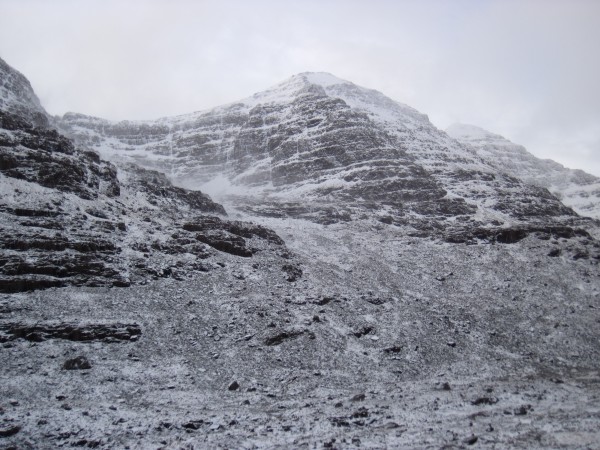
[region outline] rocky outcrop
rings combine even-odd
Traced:
[[[163,173],[156,171],[140,169],[138,165],[128,164],[121,167],[136,176],[129,178],[130,187],[138,192],[143,193],[149,202],[154,205],[167,202],[173,204],[178,204],[179,207],[184,207],[190,210],[227,215],[223,206],[214,202],[205,194],[199,191],[193,191],[174,186],[172,184]]]
[[[284,245],[283,241],[276,233],[269,229],[262,226],[246,222],[234,221],[226,221],[214,216],[204,216],[198,218],[192,222],[185,223],[182,228],[187,231],[194,232],[225,231],[239,237],[248,238],[257,237],[271,242],[278,245]]]
[[[54,130],[35,126],[16,115],[0,110],[0,171],[3,175],[36,183],[42,186],[72,193],[84,199],[95,199],[101,193],[111,197],[119,196],[119,185],[114,165],[101,160],[96,152],[77,150],[71,141]]]
[[[532,234],[536,234],[540,240],[547,240],[551,238],[558,239],[558,238],[569,239],[578,237],[591,238],[588,232],[583,229],[566,226],[547,226],[525,225],[525,226],[502,228],[468,228],[461,231],[454,231],[445,235],[445,241],[452,243],[473,243],[480,240],[490,243],[512,244],[518,242],[523,239]]]
[[[101,160],[96,153],[77,149],[72,142],[54,130],[34,126],[21,117],[6,111],[0,111],[0,171],[5,194],[0,204],[0,226],[2,233],[0,240],[0,292],[15,292],[69,285],[124,285],[129,284],[114,263],[116,255],[122,250],[117,242],[124,225],[117,216],[105,221],[88,221],[88,214],[82,214],[77,199],[89,201],[119,197],[120,187],[115,166]]]
[[[266,241],[267,243],[279,246],[285,245],[283,240],[273,231],[258,225],[237,221],[224,221],[217,217],[211,216],[197,217],[193,222],[185,223],[182,228],[186,231],[194,233],[197,240],[206,244],[220,251],[234,255],[245,257],[250,257],[259,250],[249,245],[248,240],[255,238]]]

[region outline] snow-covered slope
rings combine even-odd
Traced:
[[[600,218],[600,178],[580,170],[569,169],[549,159],[540,159],[531,154],[523,147],[508,140],[501,136],[472,125],[460,124],[453,124],[446,131],[449,135],[461,142],[470,146],[476,150],[478,155],[498,169],[532,184],[546,188],[581,215]]]

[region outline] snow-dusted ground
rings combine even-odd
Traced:
[[[283,280],[266,253],[244,258],[223,254],[224,267],[181,281],[166,279],[127,288],[68,288],[2,296],[0,322],[137,323],[143,329],[140,339],[123,343],[77,342],[55,339],[39,342],[16,340],[4,345],[0,357],[3,374],[3,426],[18,425],[22,430],[2,443],[23,448],[53,448],[69,444],[105,448],[322,448],[431,448],[468,446],[476,439],[478,448],[593,448],[600,438],[599,373],[600,273],[592,260],[571,258],[583,239],[540,239],[533,235],[516,244],[458,245],[404,236],[396,227],[367,222],[325,226],[299,220],[253,218],[278,231],[303,264],[304,276],[292,284]],[[89,370],[68,371],[61,368],[65,360],[82,354],[93,364]],[[561,248],[561,257],[548,257],[548,251]],[[231,216],[249,219],[229,206]],[[234,380],[240,385],[236,391],[227,389]]]

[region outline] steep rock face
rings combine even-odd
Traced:
[[[311,207],[322,212],[314,215],[316,221],[325,222],[326,211],[334,207],[338,215],[356,218],[371,210],[385,211],[399,222],[423,227],[423,223],[459,216],[466,220],[501,221],[568,216],[575,214],[544,189],[531,186],[501,172],[478,156],[472,148],[458,143],[433,126],[424,115],[381,94],[322,73],[305,73],[293,77],[279,85],[237,103],[189,115],[143,122],[113,122],[70,113],[63,117],[61,127],[79,142],[92,147],[111,160],[127,159],[165,173],[178,184],[198,186],[221,178],[233,187],[228,191],[246,196],[245,205],[252,203],[251,196],[268,196],[263,203],[272,204],[311,202]],[[252,205],[254,213],[262,209]]]
[[[501,136],[472,125],[460,124],[454,124],[446,130],[450,136],[475,149],[479,155],[499,170],[537,186],[545,188],[561,199],[564,204],[574,209],[579,214],[596,218],[600,218],[600,178],[580,170],[569,169],[551,160],[540,159],[531,154],[523,147],[508,140]]]
[[[119,188],[115,167],[111,164],[101,160],[95,152],[77,150],[71,141],[54,130],[34,126],[19,116],[0,110],[0,170],[5,176],[35,182],[43,186],[66,192],[71,192],[82,198],[90,199],[97,198],[100,193],[110,196],[119,196]]]
[[[47,114],[33,90],[30,83],[24,75],[8,65],[5,61],[0,58],[0,109],[23,118],[37,126],[48,126],[48,121]]]

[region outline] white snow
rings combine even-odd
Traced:
[[[454,138],[458,140],[472,140],[485,139],[493,137],[496,138],[501,136],[496,135],[482,128],[472,125],[466,124],[456,123],[451,125],[445,130],[447,134]]]

